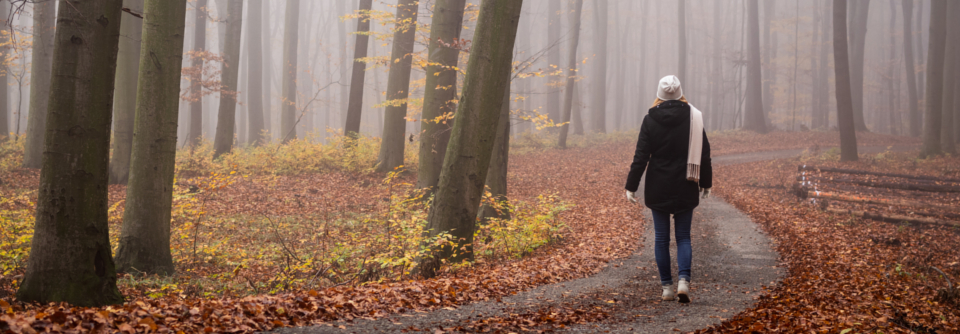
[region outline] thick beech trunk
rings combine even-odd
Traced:
[[[840,132],[841,150],[841,161],[854,161],[858,160],[855,128],[854,124],[853,105],[851,88],[847,33],[847,0],[835,0],[833,10],[834,38],[834,50],[837,103],[837,111],[838,127]]]
[[[903,18],[903,40],[906,80],[908,91],[909,125],[909,135],[913,137],[919,137],[922,129],[921,116],[918,105],[918,98],[915,61],[914,61],[912,21],[913,17],[913,0],[902,0]]]
[[[369,36],[365,33],[370,30],[370,20],[365,16],[358,19],[356,39],[352,65],[352,70],[350,84],[349,100],[346,113],[346,123],[344,129],[344,135],[355,138],[359,136],[362,111],[363,93],[366,63],[359,60],[367,56],[369,41]],[[372,0],[360,0],[359,5],[359,9],[362,13],[368,11],[372,8]]]
[[[762,94],[760,38],[759,27],[759,17],[758,0],[748,0],[747,39],[748,43],[747,78],[746,96],[744,116],[744,129],[754,131],[760,133],[767,133],[768,129],[764,117]]]
[[[237,103],[238,85],[238,78],[240,63],[240,53],[243,1],[230,1],[227,5],[227,17],[223,18],[227,20],[226,27],[221,74],[221,90],[216,132],[214,144],[214,158],[232,150],[235,137],[236,111]]]
[[[607,68],[608,58],[607,54],[608,50],[607,42],[608,30],[608,0],[594,0],[594,18],[597,29],[595,39],[596,54],[594,60],[595,82],[592,86],[593,90],[593,104],[590,109],[591,111],[591,123],[592,132],[602,133],[606,133],[606,116]],[[682,21],[680,25],[681,41],[681,55],[680,53],[681,65],[685,58],[684,35],[684,25]],[[681,19],[683,16],[682,12],[684,0],[681,0]],[[681,66],[681,73],[685,68]]]
[[[548,63],[547,72],[553,72],[561,68],[561,50],[560,46],[561,42],[561,1],[548,1],[547,26],[547,44],[550,49],[547,53],[547,61]],[[561,102],[560,87],[553,85],[547,85],[547,96],[546,111],[549,118],[556,123],[560,123],[561,115]],[[548,76],[548,83],[555,81]],[[549,131],[555,131],[556,128],[549,128]]]
[[[187,140],[190,145],[196,145],[202,137],[203,133],[203,88],[201,82],[193,82],[191,85],[191,91],[189,95],[191,100],[190,109],[190,118],[188,135]],[[206,28],[208,16],[208,0],[197,0],[194,11],[195,11],[194,44],[193,51],[198,53],[206,50]],[[200,71],[196,80],[202,81],[204,61],[202,56],[194,55],[191,66]]]
[[[388,103],[384,110],[384,122],[381,145],[376,168],[377,172],[389,172],[402,165],[404,161],[407,101],[409,94],[411,66],[413,55],[419,0],[398,0],[396,16],[398,23],[395,27],[392,51],[389,59],[390,67],[387,85],[386,96]]]
[[[514,46],[522,4],[522,0],[487,0],[481,3],[477,27],[473,38],[475,47],[471,51],[463,88],[464,93],[458,106],[451,139],[444,162],[438,189],[428,217],[426,230],[429,235],[448,234],[454,238],[456,246],[433,249],[429,258],[420,260],[419,274],[432,278],[440,266],[441,260],[448,259],[455,262],[473,258],[473,236],[477,220],[477,214],[494,147],[504,99],[505,88],[508,84]]]
[[[113,128],[114,134],[112,144],[113,153],[111,158],[109,179],[111,184],[126,184],[129,176],[131,150],[133,138],[134,118],[136,107],[137,80],[140,56],[142,25],[142,19],[126,13],[122,18],[117,64],[113,117]],[[124,0],[124,7],[136,13],[143,13],[143,0]]]
[[[568,123],[561,126],[558,143],[559,148],[566,148],[566,143],[570,126],[571,115],[573,106],[574,89],[577,64],[577,50],[579,42],[581,19],[581,15],[583,0],[575,0],[573,8],[570,12],[570,37],[570,43],[568,62],[567,68],[563,69],[566,75],[566,79],[564,101],[561,117],[561,123]]]
[[[950,1],[948,5],[948,12],[947,16],[952,19],[947,22],[946,43],[942,103],[943,116],[941,124],[941,147],[943,152],[956,155],[954,132],[954,121],[956,106],[959,101],[955,96],[955,90],[957,75],[960,70],[960,63],[958,63],[958,57],[960,57],[960,21],[956,20],[960,13],[960,2],[956,1]]]
[[[848,0],[848,45],[850,60],[851,89],[852,95],[855,126],[856,131],[869,131],[865,124],[864,111],[864,87],[865,45],[866,40],[867,24],[870,0]]]
[[[947,0],[931,0],[931,18],[929,30],[930,39],[928,44],[925,97],[925,111],[923,141],[920,157],[925,158],[931,156],[943,154],[941,143],[941,124],[943,117],[944,68],[945,56],[947,13]]]
[[[247,22],[247,51],[248,79],[246,95],[247,99],[248,123],[247,134],[248,142],[254,145],[260,145],[265,130],[264,117],[263,88],[263,61],[262,14],[260,10],[262,6],[262,0],[250,0],[248,5]]]
[[[298,36],[300,0],[288,0],[286,4],[284,23],[283,54],[282,64],[281,107],[279,135],[282,143],[286,143],[297,138],[295,128],[297,107],[296,102],[297,51],[298,45]]]
[[[450,135],[452,120],[445,116],[452,115],[456,107],[456,88],[458,59],[460,50],[452,45],[460,36],[465,5],[465,0],[438,0],[434,7],[428,52],[430,65],[426,67],[425,87],[421,126],[422,130],[420,141],[418,177],[418,188],[427,188],[432,193],[439,181],[440,174]]]
[[[509,155],[510,129],[511,128],[510,111],[510,95],[511,80],[508,79],[505,89],[503,100],[500,110],[500,118],[497,127],[497,132],[490,161],[488,172],[486,177],[485,186],[491,194],[491,199],[501,203],[507,201],[507,178]],[[479,218],[481,222],[485,221],[490,218],[510,218],[510,212],[506,211],[499,212],[494,207],[484,204],[480,209]]]
[[[31,65],[31,76],[30,103],[23,162],[23,168],[40,168],[42,163],[48,106],[52,73],[56,19],[56,1],[43,1],[34,3],[33,30],[33,45]]]
[[[182,49],[185,26],[186,0],[146,0],[142,49],[147,53],[141,56],[137,99],[134,149],[131,165],[131,177],[127,191],[123,222],[116,259],[118,270],[126,273],[172,274],[174,270],[170,248],[170,223],[177,137],[178,111],[180,76],[179,66],[183,56]],[[234,11],[230,17],[231,22],[238,17]],[[230,6],[242,4],[238,1],[232,2]]]
[[[35,228],[23,283],[17,292],[17,299],[23,302],[66,302],[79,306],[96,306],[122,303],[124,299],[116,285],[116,275],[109,239],[107,186],[111,116],[122,4],[121,0],[61,2],[55,36],[54,58],[50,90],[49,105],[36,214]]]

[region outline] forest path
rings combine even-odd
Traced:
[[[598,275],[542,286],[494,301],[469,304],[455,309],[442,309],[426,313],[396,314],[375,320],[355,320],[351,322],[336,322],[326,326],[280,329],[280,333],[397,333],[416,330],[447,331],[461,326],[469,328],[481,322],[495,322],[517,316],[526,317],[554,309],[601,310],[609,316],[605,320],[567,327],[559,332],[593,333],[600,332],[621,333],[657,333],[677,331],[688,332],[720,322],[752,306],[764,287],[773,285],[786,273],[777,264],[777,255],[771,242],[746,215],[717,197],[710,196],[695,210],[692,238],[694,249],[692,295],[692,303],[661,302],[658,276],[654,259],[652,217],[649,210],[642,208],[647,223],[638,251],[627,257],[611,261]],[[714,157],[713,162],[718,165],[729,165],[798,156],[804,149],[734,154]],[[887,150],[885,146],[860,147],[860,153],[874,154]],[[893,151],[912,150],[914,146],[893,147]],[[672,243],[671,254],[676,251]]]

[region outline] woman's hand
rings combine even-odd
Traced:
[[[704,199],[708,198],[711,192],[711,189],[709,188],[701,188],[702,195],[702,199]]]
[[[636,197],[635,196],[635,192],[632,192],[628,190],[626,192],[626,196],[627,200],[633,203],[639,203]]]

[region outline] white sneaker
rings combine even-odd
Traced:
[[[671,285],[664,285],[662,286],[663,290],[662,295],[662,300],[665,301],[673,301],[675,298],[674,292],[672,287],[672,283]]]
[[[678,286],[678,292],[679,302],[684,303],[690,303],[689,290],[689,282],[685,279],[680,279]]]

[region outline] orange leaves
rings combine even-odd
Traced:
[[[926,332],[956,332],[960,323],[960,310],[935,300],[935,296],[946,284],[931,267],[946,268],[945,272],[954,278],[960,276],[960,267],[950,265],[960,254],[956,229],[939,226],[910,226],[864,220],[831,214],[793,198],[787,188],[765,187],[760,185],[781,184],[780,175],[790,175],[795,168],[791,161],[773,161],[716,168],[719,195],[755,220],[775,241],[783,263],[788,268],[789,276],[759,298],[755,307],[702,332],[834,332],[838,333],[879,332],[889,333]],[[898,170],[896,161],[881,162],[866,156],[858,166],[847,165],[843,168],[872,169],[889,172]],[[883,159],[899,159],[894,155]]]

